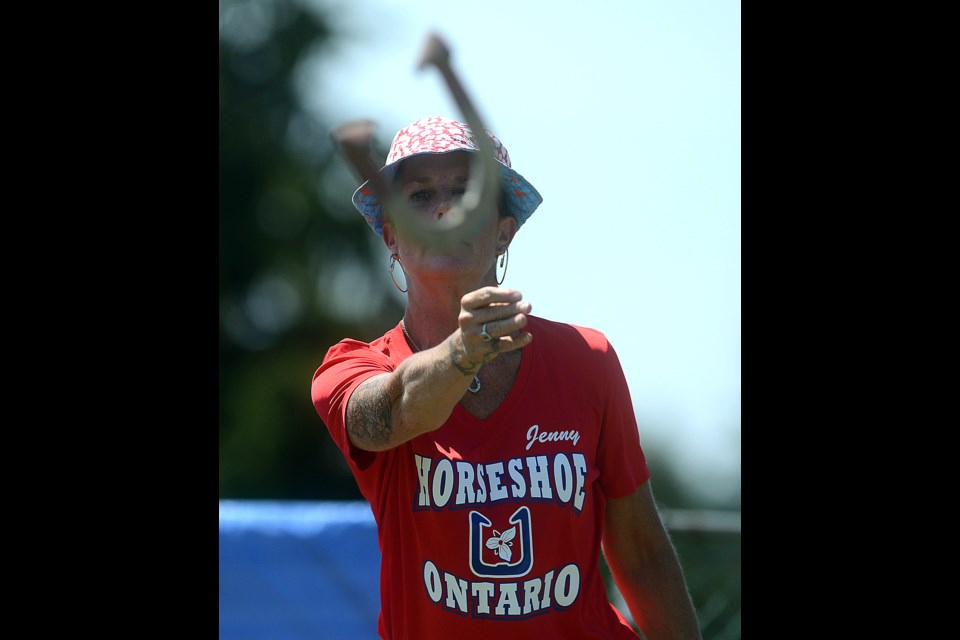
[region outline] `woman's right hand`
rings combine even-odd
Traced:
[[[458,317],[459,331],[450,338],[450,358],[455,367],[465,375],[473,376],[482,364],[489,362],[501,354],[520,349],[531,342],[532,334],[520,331],[526,326],[533,305],[523,300],[521,292],[514,289],[486,286],[466,294],[461,298],[461,310]]]
[[[351,443],[358,448],[370,451],[383,451],[397,446],[423,433],[437,429],[448,419],[455,405],[460,401],[479,368],[499,355],[522,348],[532,341],[532,334],[521,331],[527,324],[532,307],[529,302],[523,301],[520,291],[487,286],[462,296],[457,330],[446,339],[446,355],[442,344],[417,353],[403,361],[393,372],[373,376],[357,386],[347,403],[346,428]],[[453,367],[462,375],[460,381],[451,377]]]

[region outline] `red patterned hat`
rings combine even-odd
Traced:
[[[392,181],[401,160],[416,155],[428,153],[440,154],[455,151],[478,151],[479,147],[468,125],[439,116],[419,120],[398,131],[392,142],[385,165],[379,172],[388,181]],[[542,202],[542,197],[531,184],[512,168],[507,149],[493,133],[486,131],[494,146],[496,158],[501,167],[501,177],[507,205],[510,213],[517,219],[518,230]],[[365,182],[354,193],[352,201],[374,231],[382,236],[383,215],[381,206],[369,184]]]

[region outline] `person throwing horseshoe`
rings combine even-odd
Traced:
[[[370,343],[347,338],[330,347],[312,378],[312,402],[375,514],[381,557],[379,637],[391,640],[453,639],[637,639],[627,619],[608,599],[601,567],[602,553],[638,627],[648,640],[700,638],[698,621],[674,547],[659,517],[627,383],[615,350],[601,331],[537,317],[521,292],[503,285],[510,241],[543,201],[536,189],[513,168],[506,147],[487,130],[493,143],[501,177],[497,207],[461,243],[441,247],[422,242],[383,207],[367,181],[355,191],[353,203],[389,250],[389,276],[406,297],[406,310],[396,326]],[[469,189],[471,162],[480,148],[467,124],[437,116],[418,120],[397,132],[380,173],[422,221],[441,221]]]

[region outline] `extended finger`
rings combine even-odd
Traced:
[[[479,334],[482,340],[489,342],[504,338],[526,326],[528,319],[526,313],[518,313],[509,317],[501,319],[487,321],[481,324]]]
[[[471,310],[486,307],[492,304],[501,303],[513,303],[518,302],[522,299],[522,295],[520,291],[513,289],[487,286],[465,294],[461,299],[461,307],[465,310]]]
[[[532,341],[532,334],[528,332],[517,332],[510,335],[504,336],[490,343],[490,356],[494,356],[507,352],[522,348]]]
[[[528,315],[532,310],[532,306],[529,302],[523,301],[511,303],[498,303],[479,308],[468,310],[462,308],[459,320],[462,327],[466,327],[472,325],[480,325],[491,322],[505,320],[517,315]]]

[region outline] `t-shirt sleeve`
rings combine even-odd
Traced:
[[[363,382],[373,376],[395,370],[395,364],[384,354],[371,348],[368,344],[348,339],[340,342],[329,349],[322,363],[313,376],[311,393],[314,406],[337,446],[341,450],[354,471],[362,471],[370,466],[376,457],[375,453],[356,448],[350,441],[346,429],[346,407],[351,394]]]
[[[609,499],[631,495],[638,487],[649,479],[650,474],[640,442],[639,432],[629,388],[618,357],[612,345],[604,338],[601,352],[603,371],[599,379],[603,380],[601,392],[604,399],[600,440],[597,453],[597,461],[599,472],[598,482]]]

